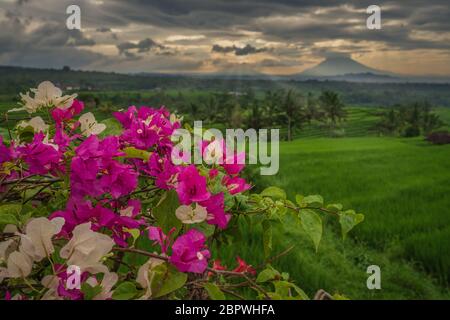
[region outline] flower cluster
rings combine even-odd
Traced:
[[[69,277],[68,268],[73,265],[81,268],[80,282],[102,287],[102,291],[96,295],[105,298],[111,297],[110,290],[119,278],[102,261],[115,245],[125,250],[134,248],[137,240],[143,234],[157,245],[163,257],[180,272],[202,274],[207,270],[212,251],[207,246],[207,236],[203,233],[204,225],[225,229],[233,215],[227,211],[226,201],[230,202],[235,195],[248,190],[250,186],[239,174],[245,166],[239,164],[203,165],[174,165],[171,158],[173,148],[172,135],[181,125],[181,121],[164,107],[157,109],[144,106],[139,108],[132,106],[125,111],[114,112],[113,116],[122,126],[122,134],[98,136],[108,129],[89,112],[82,114],[85,105],[73,96],[62,96],[61,91],[48,82],[44,82],[34,89],[34,99],[28,94],[22,96],[24,109],[30,114],[46,108],[52,122],[47,122],[40,116],[18,123],[16,137],[6,145],[0,136],[0,177],[2,182],[25,181],[40,175],[43,184],[47,181],[68,187],[64,207],[50,213],[48,217],[32,218],[19,225],[23,232],[9,224],[6,228],[15,228],[12,238],[1,243],[0,258],[6,262],[6,267],[1,270],[0,279],[17,278],[25,279],[34,273],[34,264],[48,259],[53,271],[40,280],[42,285],[46,289],[43,299],[81,299],[85,295],[80,289],[69,289],[66,284]],[[166,235],[153,215],[153,206],[143,205],[150,193],[161,196],[175,191],[178,205],[172,211],[164,213],[178,221]],[[55,253],[54,241],[65,244]],[[22,132],[32,133],[31,139],[22,139]],[[222,156],[238,158],[246,155],[227,154]],[[212,142],[202,141],[206,148]],[[38,205],[37,198],[30,201]]]

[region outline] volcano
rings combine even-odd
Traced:
[[[352,59],[349,57],[339,56],[337,57],[330,57],[325,60],[317,65],[311,68],[306,70],[299,74],[301,76],[321,77],[340,76],[352,74],[363,74],[386,75],[390,75],[390,73],[371,68]]]

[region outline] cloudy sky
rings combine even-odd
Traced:
[[[449,0],[368,1],[304,0],[84,0],[0,0],[0,65],[11,65],[60,68],[65,65],[78,69],[124,72],[229,72],[281,74],[297,73],[318,63],[330,55],[343,54],[371,67],[398,73],[420,75],[450,75],[450,11]],[[366,8],[373,3],[382,8],[382,30],[367,30],[366,25]],[[81,9],[81,31],[66,29],[66,7],[71,4],[78,4]]]

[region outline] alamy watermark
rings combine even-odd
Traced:
[[[80,6],[76,5],[69,5],[66,9],[66,14],[70,15],[66,18],[66,25],[69,30],[81,30],[81,10]],[[366,9],[366,13],[370,15],[366,21],[366,25],[367,29],[372,30],[381,30],[381,10],[380,6],[376,5],[371,5]]]
[[[275,175],[279,169],[279,129],[248,129],[245,131],[242,129],[226,129],[224,138],[222,131],[215,129],[203,130],[202,121],[194,121],[193,133],[186,129],[178,129],[173,133],[172,138],[175,146],[172,151],[172,161],[175,165],[188,164],[201,164],[204,162],[210,165],[215,164],[236,164],[240,165],[249,164],[257,164],[261,165],[260,170],[261,175]]]

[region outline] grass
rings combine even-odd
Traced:
[[[414,299],[423,298],[450,298],[448,287],[450,276],[450,183],[450,146],[431,146],[420,138],[412,139],[366,137],[335,139],[328,138],[304,139],[282,143],[280,147],[280,173],[271,177],[254,177],[257,185],[277,185],[287,190],[291,200],[297,193],[310,194],[320,194],[330,202],[340,202],[365,214],[366,221],[352,232],[353,239],[343,243],[339,237],[337,224],[330,220],[330,225],[318,253],[314,253],[311,243],[297,226],[291,224],[283,234],[279,233],[275,241],[278,252],[292,244],[296,244],[296,249],[278,262],[279,267],[286,270],[310,293],[319,288],[345,294],[352,298]],[[238,249],[230,248],[233,254],[240,254],[250,260],[263,261],[261,244],[244,233],[246,244]],[[372,264],[380,265],[382,272],[382,291],[369,291],[366,287],[366,267]]]

